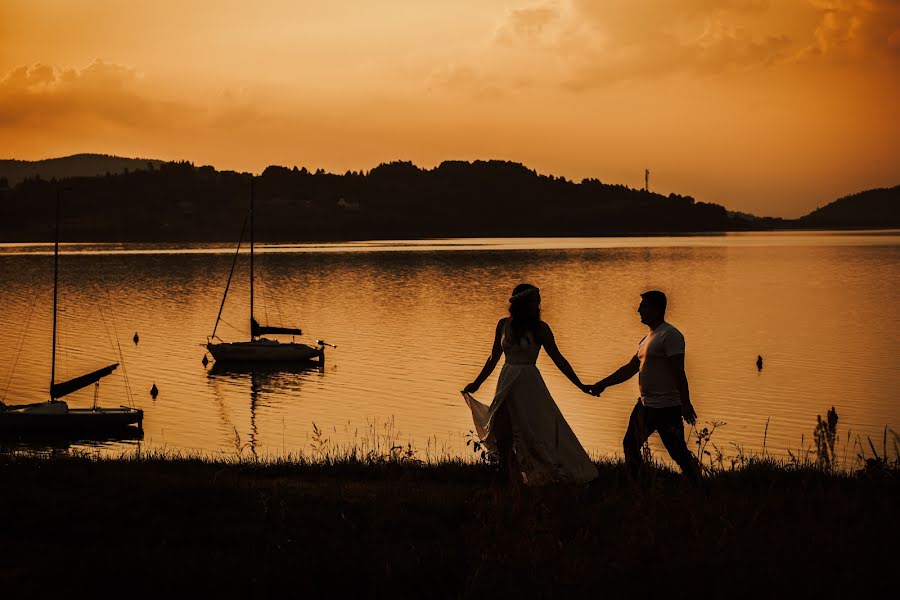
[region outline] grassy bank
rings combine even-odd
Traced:
[[[206,597],[231,597],[339,595],[442,597],[585,595],[602,596],[626,586],[630,596],[648,595],[667,585],[678,595],[860,595],[876,591],[894,593],[900,534],[900,472],[894,462],[870,463],[867,469],[840,473],[813,464],[799,465],[752,458],[738,469],[718,469],[697,489],[665,469],[650,470],[640,485],[630,483],[620,462],[600,462],[600,479],[590,486],[517,489],[496,484],[491,466],[448,460],[426,464],[397,455],[383,460],[344,458],[275,461],[204,459],[155,454],[106,460],[0,454],[0,584],[5,598],[36,597],[53,593],[153,595],[203,591]]]

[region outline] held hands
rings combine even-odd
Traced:
[[[586,386],[585,392],[593,396],[600,396],[607,386],[601,384],[601,380],[592,385]]]
[[[480,387],[480,384],[476,382],[471,382],[464,387],[462,391],[471,394],[477,392]]]

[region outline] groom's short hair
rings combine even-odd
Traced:
[[[641,294],[641,297],[648,302],[656,306],[664,313],[665,313],[667,305],[667,296],[661,291],[655,290],[651,290]]]

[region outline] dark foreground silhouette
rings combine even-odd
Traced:
[[[553,486],[533,489],[496,486],[491,466],[447,463],[427,465],[408,460],[257,464],[250,461],[171,459],[111,460],[22,458],[0,455],[0,573],[4,597],[20,598],[72,592],[91,596],[166,597],[204,591],[203,597],[304,597],[353,595],[403,597],[561,597],[574,594],[598,597],[627,587],[629,597],[647,597],[660,590],[731,597],[863,597],[892,589],[900,535],[900,474],[896,468],[836,476],[817,468],[783,468],[764,460],[735,472],[715,474],[697,489],[672,472],[652,470],[639,487],[631,484],[622,463],[599,463],[599,479],[589,486]]]

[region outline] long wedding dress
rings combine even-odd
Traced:
[[[497,443],[494,426],[501,411],[507,411],[512,437],[514,456],[524,482],[531,486],[557,482],[583,483],[597,478],[598,472],[554,401],[536,365],[536,361],[541,348],[530,333],[522,340],[515,342],[509,340],[506,327],[501,343],[505,359],[490,407],[478,401],[470,393],[462,393],[472,413],[476,431],[489,450],[496,453]]]

